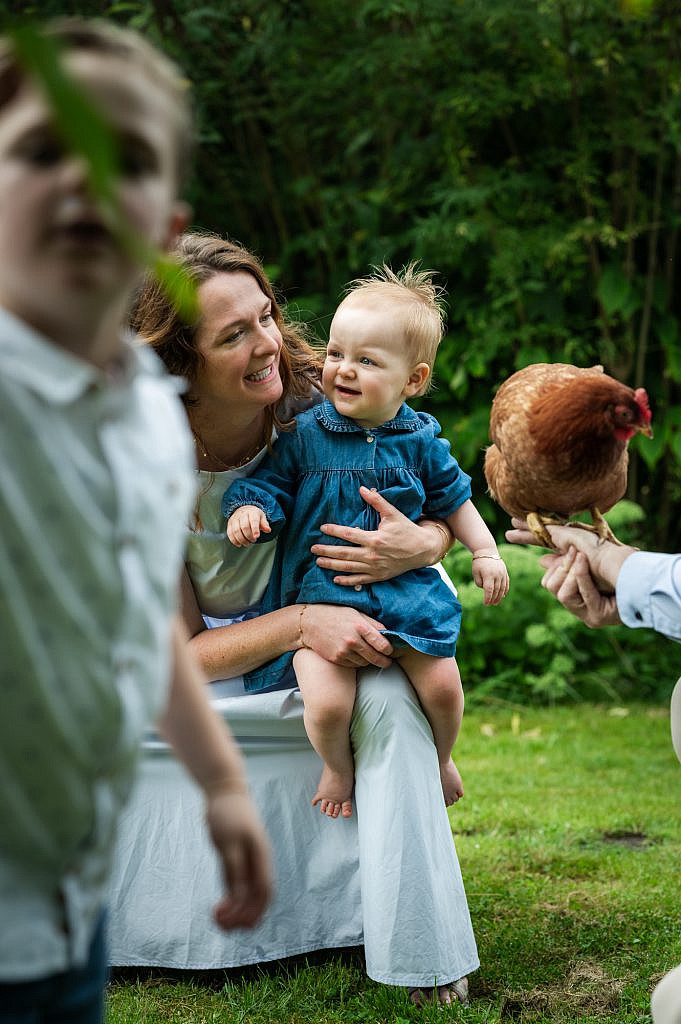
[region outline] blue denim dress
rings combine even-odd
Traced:
[[[471,497],[470,477],[460,469],[434,417],[402,405],[395,418],[376,428],[365,428],[338,413],[327,400],[297,417],[294,431],[279,435],[272,454],[258,466],[255,475],[235,481],[223,496],[222,510],[226,518],[243,505],[256,505],[265,513],[273,532],[261,535],[258,542],[267,542],[279,536],[276,559],[262,606],[262,613],[297,603],[326,603],[352,607],[386,624],[385,634],[395,648],[407,645],[428,655],[454,657],[461,618],[461,605],[433,567],[412,570],[387,581],[349,588],[333,584],[334,572],[318,567],[309,547],[316,542],[344,544],[319,533],[320,524],[337,523],[372,531],[378,527],[379,515],[359,496],[360,485],[375,489],[413,522],[424,516],[444,519]],[[255,692],[275,683],[290,668],[294,652],[287,652],[245,676],[245,689]]]

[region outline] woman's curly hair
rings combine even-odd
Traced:
[[[291,407],[310,396],[319,380],[322,360],[308,340],[303,326],[288,321],[283,314],[272,286],[259,259],[240,244],[210,233],[187,232],[181,236],[170,255],[198,285],[221,273],[246,272],[254,277],[262,291],[271,301],[272,315],[281,333],[283,341],[279,369],[283,387],[283,397],[274,405],[266,409],[266,430],[269,437],[273,426],[278,431],[289,429],[291,425]],[[184,323],[163,290],[152,275],[147,275],[136,297],[130,319],[131,326],[145,343],[152,346],[172,374],[182,376],[192,383],[203,358],[196,346],[197,321],[191,324]],[[187,405],[191,407],[191,399],[185,399]]]

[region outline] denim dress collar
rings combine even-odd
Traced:
[[[375,428],[364,428],[354,420],[339,413],[327,398],[321,404],[314,407],[313,414],[320,424],[328,430],[334,432],[349,433],[354,432],[361,433],[382,431],[393,432],[411,432],[424,429],[425,424],[410,407],[403,403],[394,418]]]

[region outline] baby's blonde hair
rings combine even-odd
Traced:
[[[373,308],[387,309],[401,320],[409,356],[413,364],[426,363],[432,372],[418,393],[423,395],[431,388],[433,368],[438,348],[444,334],[445,309],[444,289],[433,283],[434,271],[419,268],[418,261],[413,261],[397,273],[385,264],[373,268],[374,273],[366,277],[353,280],[346,289],[346,294],[339,307],[361,303]]]

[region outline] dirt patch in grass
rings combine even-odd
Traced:
[[[599,965],[586,961],[581,961],[572,965],[564,979],[551,985],[526,991],[508,993],[504,998],[501,1010],[501,1019],[508,1021],[531,1021],[542,1015],[551,1015],[552,1019],[572,1020],[577,1015],[594,1015],[611,1013],[619,1008],[620,996],[626,980],[609,977]]]
[[[602,842],[610,844],[619,845],[634,849],[647,847],[655,841],[648,837],[645,833],[638,831],[617,830],[615,831],[607,831],[602,834]]]

